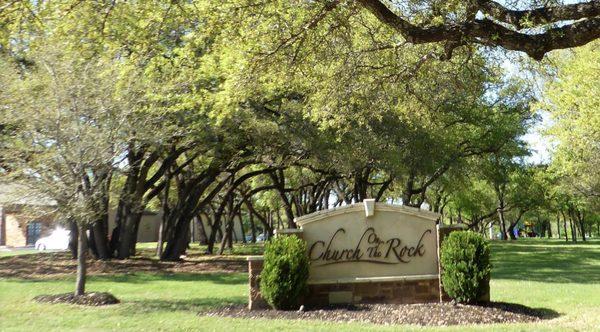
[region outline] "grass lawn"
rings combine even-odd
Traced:
[[[19,255],[30,254],[34,253],[38,253],[39,251],[35,249],[27,249],[11,250],[5,249],[7,250],[0,250],[0,257],[5,257]]]
[[[37,295],[72,291],[74,284],[74,277],[47,279],[0,279],[0,331],[129,330],[169,331],[174,330],[213,330],[217,331],[240,330],[373,330],[399,330],[400,326],[388,327],[366,324],[271,320],[256,320],[208,317],[198,316],[197,312],[205,308],[233,303],[245,303],[247,299],[247,276],[243,273],[231,273],[193,274],[189,273],[167,274],[132,273],[110,276],[102,275],[89,277],[88,291],[109,291],[121,299],[122,303],[114,306],[94,308],[65,305],[46,305],[33,302],[32,298]],[[493,243],[493,253],[492,300],[517,303],[558,313],[559,317],[533,324],[462,326],[434,329],[455,331],[474,330],[509,330],[513,331],[532,330],[600,330],[600,241],[594,241],[584,244],[567,244],[558,240],[519,240],[513,243]],[[401,330],[434,330],[415,326],[401,326]]]
[[[260,242],[258,243],[236,243],[232,249],[225,249],[222,255],[262,255],[264,243]],[[148,242],[146,243],[141,243],[137,244],[136,248],[139,252],[139,254],[146,256],[151,256],[155,255],[157,243],[155,242]],[[194,256],[203,255],[207,250],[207,246],[203,245],[193,244],[186,254],[189,256]],[[217,244],[214,249],[214,253],[218,253],[219,249],[219,245]]]

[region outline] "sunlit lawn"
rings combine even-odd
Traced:
[[[235,303],[245,303],[247,299],[247,274],[191,274],[159,275],[135,273],[126,275],[90,277],[88,290],[111,292],[123,301],[115,306],[94,308],[65,305],[46,305],[33,302],[32,298],[36,295],[72,291],[74,278],[37,281],[13,279],[0,281],[0,331],[129,330],[167,331],[176,330],[298,330],[431,330],[413,326],[387,327],[365,324],[270,320],[256,320],[204,317],[197,314],[201,309]],[[558,241],[520,240],[515,243],[493,243],[494,270],[492,284],[492,300],[517,303],[536,308],[544,308],[558,313],[560,317],[534,324],[469,326],[467,330],[582,330],[600,330],[600,242],[573,245]],[[451,327],[436,329],[462,331],[466,327]]]
[[[13,250],[9,250],[7,249],[6,251],[2,250],[1,252],[0,250],[0,257],[5,257],[17,255],[29,254],[33,253],[37,253],[39,252],[35,249],[25,249]]]
[[[235,243],[232,249],[225,248],[223,255],[261,255],[265,244],[259,241],[258,243]],[[136,248],[139,254],[146,256],[151,256],[155,255],[157,243],[155,242],[150,242],[146,243],[141,243],[137,244]],[[204,255],[207,250],[207,246],[205,245],[192,244],[186,254],[191,257]],[[217,244],[214,249],[214,253],[218,253],[219,249],[219,245]],[[244,257],[240,257],[240,259],[244,259]]]

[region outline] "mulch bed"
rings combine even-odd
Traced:
[[[139,272],[158,273],[184,273],[247,272],[248,263],[241,257],[211,256],[189,257],[179,262],[162,262],[155,259],[144,257],[135,257],[130,259],[120,260],[114,259],[105,261],[88,258],[87,263],[87,269],[88,275],[105,275],[135,273]],[[0,258],[0,278],[43,279],[76,274],[76,260],[71,259],[70,253],[64,252],[57,253],[47,253],[20,255]]]
[[[65,303],[81,305],[93,306],[97,306],[110,305],[119,303],[119,300],[109,293],[103,292],[92,292],[77,296],[72,293],[59,294],[53,295],[41,295],[34,298],[35,301],[45,303]]]
[[[241,305],[225,307],[213,310],[200,312],[199,315],[206,316],[246,318],[252,318],[316,320],[336,322],[352,322],[369,323],[386,325],[409,324],[425,326],[440,326],[474,324],[511,323],[534,322],[544,318],[550,318],[549,313],[543,310],[537,310],[516,304],[502,303],[491,303],[485,306],[442,303],[432,303],[430,304],[363,304],[325,308],[318,308],[301,311],[257,310],[250,311],[246,307]]]

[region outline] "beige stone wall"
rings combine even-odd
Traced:
[[[158,233],[160,224],[162,221],[162,214],[147,214],[142,217],[138,231],[138,237],[137,235],[138,242],[154,242],[158,241]]]
[[[162,220],[162,213],[150,213],[146,212],[142,217],[139,227],[138,232],[137,238],[137,242],[156,242],[158,239],[158,233],[160,224]],[[115,216],[116,218],[116,210],[111,210],[109,216],[109,236],[113,230],[116,225]]]
[[[243,241],[243,236],[242,229],[239,217],[235,216],[234,220],[233,239],[234,241],[241,242]],[[202,214],[200,219],[206,232],[206,236],[210,236],[211,229],[209,223],[210,222],[204,214]],[[199,225],[192,225],[191,229],[193,232],[193,237],[197,242],[201,237],[201,230]],[[223,222],[220,227],[223,233],[225,232],[226,225]],[[246,232],[250,233],[250,229],[245,229]],[[221,240],[218,238],[217,236],[217,240]]]

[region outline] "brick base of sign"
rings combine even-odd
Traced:
[[[370,282],[335,284],[321,284],[309,285],[309,293],[304,303],[309,306],[323,306],[335,304],[354,303],[352,304],[365,303],[410,304],[417,303],[424,303],[439,302],[439,281],[437,278],[426,280],[406,280],[402,281]]]
[[[406,280],[327,284],[309,284],[309,291],[303,303],[308,306],[325,306],[333,304],[352,303],[378,303],[401,304],[423,303],[440,302],[439,278],[421,280]],[[253,310],[269,308],[265,300],[261,297],[259,277],[263,267],[263,258],[258,256],[248,258],[249,268],[249,284],[250,288],[248,309]]]
[[[259,281],[260,274],[263,268],[263,261],[262,256],[254,256],[248,258],[249,276],[249,283],[250,289],[248,306],[249,310],[264,309],[269,307],[266,301],[262,297],[260,291],[260,279]]]

